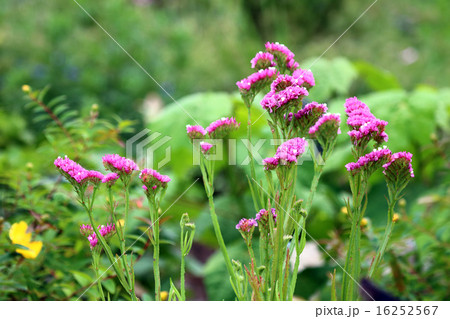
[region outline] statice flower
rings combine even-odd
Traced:
[[[242,232],[249,233],[253,232],[254,228],[258,226],[258,224],[256,220],[254,219],[248,219],[242,218],[236,226],[236,229],[240,230]]]
[[[236,84],[240,90],[241,94],[245,95],[250,92],[255,95],[262,89],[271,83],[275,79],[278,74],[277,68],[271,67],[266,69],[262,69],[252,74],[246,78],[240,81],[236,82]]]
[[[104,179],[104,175],[101,173],[97,171],[93,170],[89,170],[83,180],[90,182],[95,185],[99,185],[103,180]]]
[[[134,171],[140,170],[139,169],[136,163],[130,159],[128,159],[124,157],[122,157],[117,154],[109,154],[102,157],[103,165],[104,165],[106,169],[110,170],[115,173],[119,174],[121,176],[124,174],[129,175]]]
[[[88,224],[89,225],[84,225],[84,224],[80,226],[80,232],[83,236],[87,237],[93,234],[94,232],[92,226]]]
[[[271,157],[263,159],[264,170],[268,171],[276,169],[279,163],[279,159],[276,157]]]
[[[95,233],[92,233],[91,235],[87,237],[88,241],[89,241],[91,250],[92,250],[97,246],[98,240],[98,239]]]
[[[308,145],[307,141],[303,138],[293,138],[281,144],[278,148],[276,152],[275,158],[279,159],[279,164],[284,165],[288,165],[293,163],[297,163],[298,157],[302,155],[305,151],[305,147]]]
[[[187,133],[189,137],[191,140],[198,139],[202,139],[207,133],[207,132],[202,126],[198,125],[190,126],[192,125],[187,125],[186,127]]]
[[[328,113],[319,118],[319,120],[309,130],[309,134],[313,137],[320,135],[322,135],[323,139],[326,140],[341,133],[340,128],[340,114],[332,113]]]
[[[274,57],[271,53],[267,52],[263,52],[261,51],[256,54],[256,55],[251,61],[251,67],[259,70],[261,69],[265,69],[269,67],[273,67],[276,65],[274,61]]]
[[[327,110],[326,104],[320,104],[317,102],[312,102],[307,104],[301,109],[295,113],[288,113],[285,117],[288,126],[290,121],[294,121],[293,126],[298,129],[301,136],[306,136],[309,130],[317,121]]]
[[[238,129],[240,125],[240,123],[236,122],[236,119],[232,117],[230,118],[224,117],[211,123],[206,129],[206,130],[211,138],[216,139],[214,138],[219,139],[224,137],[230,133],[230,132]]]
[[[411,162],[412,162],[412,154],[408,152],[399,152],[393,154],[390,161],[383,165],[384,170],[383,171],[388,181],[394,182],[408,179],[414,177],[414,174]]]
[[[271,208],[270,210],[262,209],[256,214],[256,216],[255,220],[261,224],[262,225],[267,225],[269,222],[269,216],[271,216],[276,224],[277,216],[275,208]]]
[[[109,187],[111,187],[116,181],[119,177],[120,176],[116,173],[107,173],[109,174],[105,175],[102,181],[102,183],[108,184],[106,185]]]
[[[315,86],[315,79],[311,70],[308,70],[298,69],[293,72],[293,77],[298,80],[298,85],[300,85],[304,86],[308,88],[311,88]]]
[[[261,102],[262,107],[267,110],[271,113],[278,111],[282,112],[286,110],[291,108],[298,109],[298,106],[301,105],[301,101],[304,96],[308,96],[308,90],[304,87],[298,85],[298,80],[288,75],[280,75],[271,85],[271,91],[268,93],[266,95]]]
[[[297,62],[295,62],[294,57],[295,57],[294,53],[289,50],[286,46],[277,42],[273,43],[267,42],[265,45],[266,50],[274,56],[278,67],[287,69],[291,70],[295,70],[299,66]]]
[[[369,107],[364,103],[360,101],[355,97],[346,100],[344,106],[348,117],[347,124],[351,130],[348,133],[354,145],[362,150],[364,150],[370,140],[374,140],[377,146],[384,142],[387,142],[388,136],[385,132],[385,128],[388,123],[387,122],[376,118],[370,111]]]
[[[99,225],[98,228],[99,232],[103,238],[104,237],[107,238],[111,236],[115,233],[116,229],[114,224],[107,224],[106,226],[104,225]]]
[[[78,186],[75,184],[84,184],[87,180],[88,174],[87,170],[77,163],[69,159],[66,154],[65,159],[58,157],[54,162],[54,164],[57,168],[60,173],[70,182],[75,186]]]
[[[163,175],[156,171],[157,170],[149,169],[145,168],[140,172],[139,177],[146,188],[147,188],[145,193],[150,194],[150,190],[155,191],[156,191],[161,188],[164,189],[168,186],[167,185],[171,180],[168,175]]]
[[[368,176],[372,175],[371,174],[375,171],[391,160],[392,152],[385,146],[375,149],[371,152],[367,154],[362,156],[358,159],[356,163],[350,163],[345,165],[346,169],[354,176],[362,171]]]
[[[200,142],[200,144],[201,152],[206,155],[213,146],[212,144],[205,142]]]

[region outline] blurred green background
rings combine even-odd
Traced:
[[[73,1],[15,0],[0,5],[0,232],[0,300],[75,300],[93,278],[87,241],[78,234],[78,226],[88,220],[76,202],[69,186],[61,181],[53,165],[53,158],[66,154],[90,168],[101,169],[101,156],[112,151],[124,155],[124,142],[145,127],[170,137],[171,161],[161,170],[173,178],[165,205],[166,209],[200,174],[198,167],[192,165],[192,148],[185,134],[185,124],[194,124],[183,108],[203,126],[222,116],[236,116],[242,123],[246,123],[246,111],[234,83],[250,74],[250,60],[269,40],[284,43],[296,54],[296,59],[303,68],[312,68],[317,84],[307,99],[328,103],[330,111],[344,114],[344,98],[356,95],[370,106],[377,117],[388,121],[389,146],[393,152],[405,150],[414,153],[413,164],[416,177],[406,190],[405,202],[397,209],[401,216],[384,262],[384,269],[373,281],[383,289],[403,299],[420,300],[444,300],[449,298],[450,195],[449,190],[450,71],[448,53],[450,49],[450,3],[445,0],[429,2],[414,0],[378,1],[340,38],[341,34],[374,2],[351,0],[284,1],[267,0],[199,1],[115,0],[99,2],[78,1],[80,5],[115,39],[116,43]],[[177,283],[179,269],[178,222],[182,212],[188,212],[197,225],[196,242],[188,261],[188,298],[199,300],[231,299],[233,294],[227,283],[223,261],[216,244],[201,183],[197,182],[168,212],[162,235],[167,244],[162,247],[162,267],[163,289],[168,290],[170,276]],[[340,210],[349,191],[344,165],[352,159],[345,127],[321,182],[308,226],[311,234],[341,264],[350,225]],[[246,181],[241,177],[249,171],[247,166],[228,166],[223,163],[217,167],[216,203],[223,233],[233,258],[245,260],[243,242],[234,226],[240,218],[255,215]],[[372,177],[369,197],[368,226],[364,232],[364,269],[369,265],[385,222],[387,192],[381,172]],[[331,296],[327,273],[338,267],[323,251],[320,266],[309,267],[300,274],[296,292],[299,298],[328,300]],[[43,250],[36,260],[21,260],[7,238],[10,224],[24,219],[33,226],[36,238],[44,242]],[[55,111],[69,131],[69,139],[38,105],[24,106],[29,102],[21,88],[25,83],[38,90],[51,86],[42,101],[49,105],[53,99],[64,94],[66,106]],[[142,299],[149,299],[152,291],[151,252],[147,251],[135,266]],[[136,181],[132,196],[134,217],[147,217],[144,197]],[[299,176],[298,196],[305,197],[312,177],[311,163],[305,162]],[[268,138],[270,134],[264,116],[254,124],[254,137]],[[103,283],[114,298],[124,298],[114,279],[107,279]],[[135,238],[146,228],[142,220],[134,219]],[[144,237],[133,248],[139,255],[147,243]],[[90,289],[82,298],[97,299],[97,289]],[[263,113],[256,102],[253,113],[255,121]],[[245,148],[238,143],[238,159],[245,158]],[[107,216],[99,200],[98,215],[106,221]],[[245,124],[233,137],[245,137]],[[158,150],[157,159],[165,156],[165,147]],[[264,149],[262,157],[270,155],[269,147]]]

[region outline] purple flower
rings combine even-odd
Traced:
[[[276,157],[271,157],[263,159],[264,170],[270,171],[271,170],[276,169],[277,165],[278,167],[279,159]]]
[[[101,173],[97,171],[93,170],[88,170],[90,171],[87,171],[85,178],[84,176],[84,180],[85,180],[92,183],[92,184],[97,185],[102,182],[103,178],[104,180],[104,175]]]
[[[64,159],[58,157],[54,162],[54,164],[63,176],[64,176],[73,184],[77,183],[80,184],[84,184],[87,180],[88,175],[88,171],[81,166],[77,163],[69,159],[66,154]]]
[[[211,123],[206,129],[206,130],[211,138],[222,138],[229,134],[232,130],[237,130],[241,124],[236,122],[235,118],[231,117],[231,118],[224,117]]]
[[[271,53],[259,51],[256,55],[251,61],[251,67],[259,70],[261,69],[265,69],[269,67],[273,67],[276,65],[274,61],[274,57]]]
[[[187,125],[186,127],[187,133],[189,137],[191,140],[198,139],[202,139],[207,133],[207,132],[202,126],[198,125],[190,126],[192,125]]]
[[[261,209],[256,215],[256,216],[255,220],[259,222],[260,224],[267,225],[269,222],[269,215],[271,215],[276,224],[277,216],[275,208],[271,208],[269,214],[269,211],[265,209]]]
[[[329,137],[324,135],[332,135],[334,136],[341,133],[340,128],[340,114],[330,113],[328,113],[319,118],[319,119],[314,126],[312,126],[309,130],[309,134],[313,136],[314,137],[318,131],[322,131],[321,134],[325,136],[325,137]]]
[[[250,232],[254,230],[254,228],[258,226],[258,224],[256,220],[254,219],[248,219],[242,218],[236,226],[236,229],[240,230],[240,231],[249,233]]]
[[[356,163],[350,163],[345,165],[348,171],[353,175],[355,175],[362,171],[366,172],[369,176],[376,170],[391,160],[392,152],[385,146],[382,148],[374,149],[373,151],[359,158]]]
[[[89,225],[84,225],[84,224],[80,226],[80,232],[83,236],[87,237],[93,234],[94,231],[93,230],[92,226],[88,224]]]
[[[122,157],[117,154],[109,154],[102,157],[103,164],[105,168],[120,175],[125,174],[129,175],[134,171],[139,169],[135,162],[134,162],[130,159],[128,159],[124,157]]]
[[[298,68],[298,64],[294,59],[295,55],[284,45],[277,42],[273,43],[267,42],[265,45],[266,50],[274,56],[277,64],[280,68],[286,68],[290,70],[294,70]]]
[[[89,241],[91,250],[95,248],[98,242],[98,239],[95,233],[92,233],[91,235],[87,237],[88,241]]]
[[[277,69],[273,67],[270,67],[266,69],[262,69],[252,74],[248,77],[240,81],[236,82],[236,84],[242,93],[245,94],[249,91],[253,90],[257,92],[266,86],[274,80],[278,73]]]
[[[208,152],[213,146],[212,144],[205,142],[200,142],[201,152],[206,155]]]
[[[399,152],[395,153],[391,156],[391,160],[387,163],[383,165],[384,170],[383,171],[387,178],[394,181],[400,179],[405,178],[409,178],[407,177],[413,178],[414,174],[411,162],[412,162],[412,154],[408,152]]]
[[[116,181],[119,177],[120,176],[116,173],[107,173],[109,174],[105,175],[102,181],[102,183],[106,183],[108,187],[111,187]]]
[[[301,85],[306,86],[309,88],[314,87],[315,85],[315,80],[312,72],[313,71],[309,70],[298,69],[293,72],[293,77],[298,80],[298,85]]]
[[[116,231],[115,226],[114,224],[107,224],[106,226],[102,225],[99,225],[98,228],[99,232],[101,235],[101,236],[106,238],[112,236],[115,232]]]
[[[139,177],[146,188],[145,190],[147,194],[151,188],[154,192],[155,191],[160,188],[166,188],[168,183],[172,180],[167,175],[163,175],[157,172],[156,170],[150,169],[145,168],[140,172]]]
[[[279,164],[284,165],[288,165],[292,163],[297,163],[297,158],[302,155],[305,151],[305,147],[308,145],[307,141],[303,138],[293,138],[281,144],[278,148],[276,152],[275,158],[279,159]]]
[[[348,133],[353,144],[363,150],[372,139],[379,145],[384,142],[388,142],[388,136],[385,132],[385,128],[388,122],[376,118],[370,111],[369,107],[364,103],[360,101],[355,97],[346,100],[344,105],[348,117],[347,124],[351,130]]]

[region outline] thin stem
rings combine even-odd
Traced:
[[[369,270],[368,277],[371,278],[375,273],[383,257],[393,230],[394,224],[393,220],[394,210],[397,201],[394,197],[394,200],[390,201],[388,212],[388,216],[387,225],[381,246],[379,248],[371,265]]]

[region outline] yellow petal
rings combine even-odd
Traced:
[[[31,241],[31,233],[26,232],[28,227],[27,223],[24,221],[22,221],[18,223],[14,223],[11,227],[9,232],[9,236],[13,244],[19,244],[25,246]]]
[[[30,250],[22,249],[16,249],[16,252],[20,254],[27,259],[35,259],[39,254],[42,248],[43,244],[41,241],[36,241],[38,242],[32,242],[25,245],[23,245],[29,249]]]
[[[160,295],[161,301],[167,301],[168,297],[168,292],[166,291],[161,291]]]

